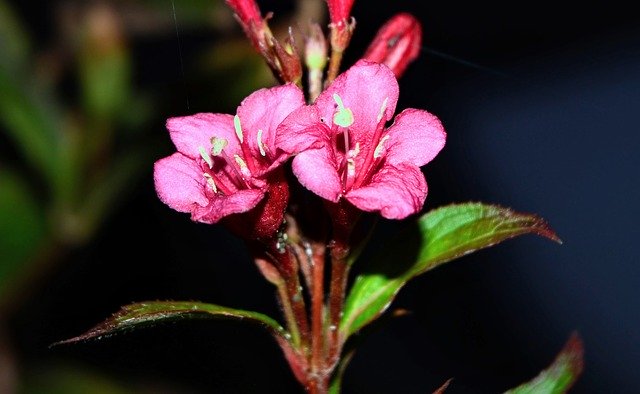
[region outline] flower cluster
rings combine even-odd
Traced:
[[[282,189],[281,165],[293,155],[292,171],[303,186],[324,199],[334,202],[344,199],[361,210],[379,212],[385,218],[402,219],[421,210],[426,197],[427,185],[420,167],[431,161],[444,146],[446,133],[438,119],[426,111],[408,108],[399,114],[391,126],[387,127],[395,112],[399,89],[392,71],[382,64],[362,60],[338,77],[311,105],[305,105],[303,91],[291,84],[257,91],[246,98],[238,108],[236,115],[206,113],[168,119],[167,127],[178,152],[157,162],[155,166],[155,184],[160,199],[175,210],[190,213],[193,220],[205,223],[216,223],[226,216],[248,212],[265,200],[265,205],[276,209],[268,209],[256,224],[263,227],[261,234],[275,231],[282,220],[288,197],[288,192],[273,192],[274,188]]]
[[[178,152],[155,162],[154,175],[156,191],[161,201],[178,211],[190,214],[193,221],[209,224],[220,223],[244,240],[262,276],[274,286],[284,319],[284,326],[265,314],[196,302],[148,302],[131,305],[103,324],[67,342],[79,341],[138,324],[192,314],[201,314],[257,322],[272,332],[296,378],[310,394],[338,393],[342,374],[353,353],[349,338],[384,313],[401,287],[410,279],[452,259],[521,234],[535,233],[555,240],[559,239],[541,218],[498,207],[474,203],[447,206],[421,216],[417,230],[423,243],[413,250],[404,240],[374,257],[373,264],[350,283],[349,274],[365,245],[376,217],[401,220],[422,210],[427,194],[427,183],[421,168],[432,160],[445,145],[446,134],[439,119],[425,110],[411,108],[395,113],[399,97],[398,79],[421,51],[421,25],[413,16],[400,12],[383,25],[361,59],[343,73],[339,73],[342,57],[355,28],[355,19],[350,15],[354,0],[327,0],[330,22],[325,29],[313,22],[305,35],[303,51],[296,48],[291,28],[281,43],[269,29],[270,13],[264,18],[255,0],[226,0],[250,41],[269,66],[281,86],[257,90],[242,101],[235,114],[204,113],[168,119],[167,128]],[[572,377],[561,376],[566,388],[581,370],[581,345],[576,338],[558,360],[571,360]],[[534,388],[546,383],[545,372],[535,379]],[[396,263],[411,254],[410,265]],[[307,83],[302,85],[303,64],[306,68]],[[445,391],[448,382],[436,391]]]
[[[328,38],[318,24],[312,24],[306,37],[304,51],[296,51],[291,32],[282,44],[273,35],[254,0],[226,0],[252,44],[264,58],[281,85],[256,91],[245,99],[234,114],[203,113],[168,119],[167,127],[177,152],[156,162],[154,172],[156,190],[161,201],[180,212],[190,213],[192,220],[209,224],[220,223],[247,242],[259,270],[267,280],[276,286],[290,338],[278,340],[296,378],[312,393],[326,393],[328,381],[339,360],[346,339],[344,331],[338,330],[344,309],[350,256],[364,238],[358,226],[363,212],[372,212],[389,219],[402,219],[421,211],[427,195],[427,183],[420,167],[431,161],[444,146],[446,136],[443,126],[435,116],[424,110],[406,109],[394,117],[399,95],[398,79],[418,53],[421,36],[419,23],[409,14],[398,14],[382,27],[362,59],[343,73],[339,74],[341,60],[355,27],[355,19],[349,15],[354,0],[327,0],[330,17]],[[331,260],[330,287],[325,293],[325,260]],[[302,89],[302,63],[307,67],[307,95]],[[310,199],[304,188],[317,196]]]

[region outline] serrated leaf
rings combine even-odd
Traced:
[[[76,337],[58,342],[54,345],[73,343],[112,335],[118,332],[122,332],[166,322],[195,318],[205,319],[209,318],[216,319],[231,319],[247,321],[264,327],[279,340],[286,339],[288,335],[278,322],[266,315],[260,313],[235,309],[206,303],[185,301],[153,301],[132,304],[124,307],[110,318],[83,334]]]
[[[432,211],[420,217],[414,226],[406,231],[373,260],[367,264],[364,272],[357,277],[347,299],[341,326],[342,332],[348,337],[379,316],[386,310],[399,290],[411,279],[439,265],[475,251],[523,234],[532,233],[560,242],[558,238],[544,220],[535,215],[518,213],[506,208],[478,203],[467,203],[443,207]]]
[[[574,333],[551,365],[532,380],[506,392],[506,394],[557,394],[566,393],[573,386],[583,369],[583,346],[579,336]]]

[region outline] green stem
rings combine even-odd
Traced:
[[[308,73],[309,93],[309,103],[314,103],[316,99],[320,94],[322,90],[322,70],[318,69],[309,69]]]
[[[300,347],[301,341],[300,331],[298,327],[298,323],[296,317],[294,313],[292,304],[287,290],[287,286],[285,282],[277,283],[278,296],[285,320],[287,324],[287,328],[292,338],[291,338],[293,343],[296,348]]]

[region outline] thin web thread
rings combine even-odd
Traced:
[[[183,58],[182,53],[182,48],[177,20],[175,4],[175,0],[171,0],[172,8],[172,13],[175,29],[177,40],[177,49],[179,58],[180,66],[185,93],[187,110],[188,111],[190,110],[190,106],[186,81],[186,77],[185,75]]]
[[[495,69],[490,68],[446,53],[437,50],[429,47],[424,46],[420,48],[424,52],[448,61],[450,61],[471,68],[504,78],[514,78],[513,76]]]

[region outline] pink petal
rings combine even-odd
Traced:
[[[392,71],[384,65],[364,60],[360,60],[353,66],[335,79],[331,85],[318,98],[315,104],[319,109],[319,114],[331,128],[336,105],[333,95],[337,94],[342,100],[345,107],[351,109],[355,121],[349,128],[354,140],[362,143],[369,140],[375,131],[378,123],[377,119],[386,98],[387,102],[383,118],[389,121],[395,112],[399,92],[398,83]]]
[[[209,204],[209,200],[205,194],[205,180],[200,166],[192,159],[180,153],[175,153],[170,156],[157,161],[154,166],[154,179],[156,191],[161,201],[170,207],[180,212],[192,212],[199,207],[205,207]]]
[[[294,159],[292,165],[293,172],[304,187],[321,197],[330,201],[337,202],[342,191],[342,185],[336,167],[336,160],[333,155],[333,151],[327,147],[319,149],[307,150],[297,155]]]
[[[253,93],[245,99],[237,109],[237,113],[240,119],[245,141],[249,144],[252,152],[255,157],[261,157],[260,148],[258,144],[258,130],[262,130],[261,138],[267,154],[271,161],[275,160],[276,148],[276,130],[279,124],[289,115],[295,110],[305,105],[304,95],[298,87],[292,84],[270,88],[261,89]]]
[[[204,223],[212,224],[217,222],[224,217],[233,214],[246,212],[253,208],[262,200],[265,195],[265,191],[260,189],[244,189],[229,195],[216,194],[211,200],[209,206],[200,208],[193,212],[192,216],[192,220]]]
[[[392,164],[397,165],[404,162],[411,163],[419,167],[424,165],[432,160],[445,145],[446,135],[444,128],[438,118],[426,111],[415,109],[407,109],[396,116],[394,123],[387,131],[388,139],[383,145],[386,152],[386,159]]]
[[[317,107],[313,106],[304,106],[290,114],[277,128],[275,143],[277,148],[289,154],[296,154],[311,148],[319,148],[328,143],[331,136],[331,132],[328,127],[321,122]]]
[[[196,159],[201,157],[199,149],[201,146],[208,152],[211,148],[211,138],[215,137],[227,139],[229,143],[226,149],[232,156],[239,151],[239,147],[235,132],[233,121],[233,116],[225,114],[203,113],[199,113],[191,116],[177,117],[171,118],[167,120],[166,126],[170,133],[171,138],[178,151],[189,157]]]
[[[361,210],[373,212],[379,211],[383,217],[390,219],[402,219],[421,210],[427,194],[427,185],[424,176],[417,166],[406,164],[400,164],[396,166],[386,164],[373,177],[370,183],[363,187],[349,191],[345,196],[348,201]]]

